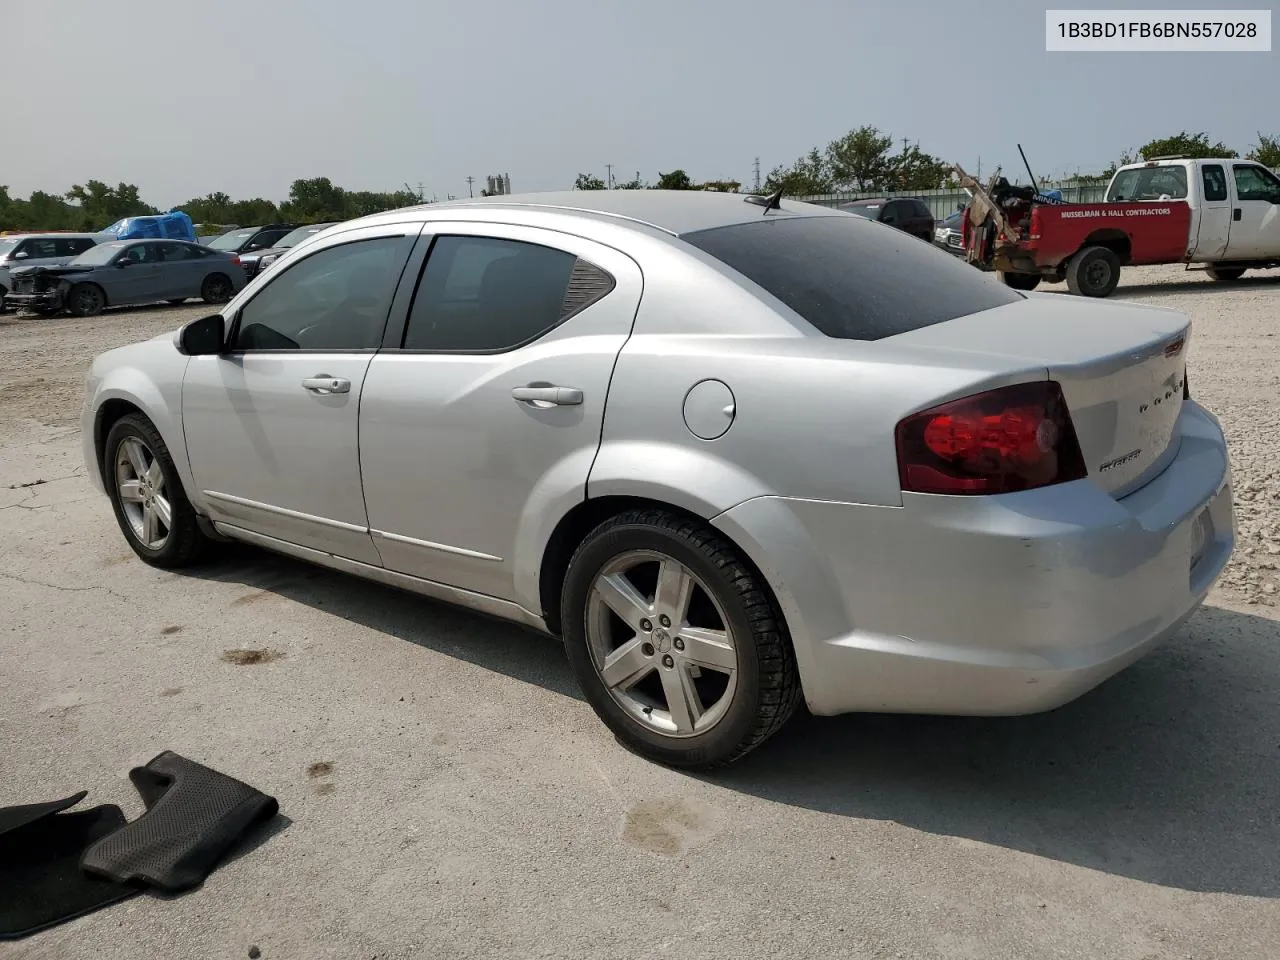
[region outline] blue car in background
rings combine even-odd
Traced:
[[[12,271],[13,288],[4,301],[9,307],[51,314],[66,311],[77,316],[93,316],[105,308],[167,301],[175,304],[196,296],[211,304],[225,303],[246,284],[245,272],[237,256],[183,240],[112,240],[97,245],[63,265],[23,267]]]

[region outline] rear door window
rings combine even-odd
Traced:
[[[816,216],[766,219],[684,234],[681,238],[755,282],[828,337],[869,341],[877,340],[1025,299],[1022,295],[946,252],[904,235],[900,239],[854,217]]]
[[[1227,200],[1228,196],[1226,179],[1224,170],[1221,165],[1205,165],[1202,169],[1202,178],[1204,199],[1209,202],[1218,202]]]

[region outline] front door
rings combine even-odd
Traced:
[[[1232,206],[1229,195],[1225,169],[1221,164],[1206,164],[1201,167],[1201,181],[1202,193],[1199,225],[1194,254],[1196,260],[1217,260],[1222,258],[1226,252],[1231,226],[1231,214]]]
[[[158,244],[150,242],[138,242],[129,245],[115,258],[107,270],[98,273],[110,305],[123,305],[163,298],[154,292],[159,288],[160,266]]]
[[[231,304],[229,348],[225,355],[192,357],[183,382],[183,421],[194,480],[212,520],[291,543],[371,564],[381,561],[369,535],[360,478],[358,412],[368,364],[380,344],[399,278],[421,228],[421,223],[352,230],[330,238],[273,276],[247,300]]]
[[[1233,174],[1236,196],[1226,260],[1274,259],[1280,256],[1280,179],[1260,165],[1244,163],[1233,164]]]
[[[534,228],[486,224],[428,224],[434,238],[404,329],[371,362],[362,402],[360,455],[371,532],[387,568],[492,596],[537,604],[515,580],[516,573],[537,567],[537,551],[559,516],[584,497],[588,474],[598,448],[609,383],[616,358],[630,333],[641,295],[641,272],[634,261],[616,250],[574,236]]]

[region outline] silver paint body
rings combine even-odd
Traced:
[[[1139,418],[1137,402],[1177,388],[1187,349],[1168,359],[1161,349],[1189,332],[1186,318],[1170,310],[1033,294],[1014,304],[874,342],[828,339],[752,282],[677,238],[680,232],[759,218],[763,210],[735,195],[613,191],[492,198],[407,209],[341,224],[295,247],[221,310],[228,318],[295,260],[357,236],[419,236],[391,308],[392,325],[407,312],[421,248],[435,231],[534,240],[584,257],[614,274],[615,290],[527,347],[500,354],[446,355],[381,350],[358,353],[277,352],[226,357],[184,357],[173,334],[108,352],[91,366],[83,422],[88,473],[102,484],[94,438],[101,405],[121,399],[145,411],[165,439],[195,509],[228,536],[538,627],[545,627],[538,579],[547,545],[561,518],[587,498],[639,497],[698,515],[734,542],[764,574],[786,617],[808,706],[817,714],[864,711],[1011,715],[1053,708],[1093,687],[1166,637],[1198,607],[1234,549],[1235,528],[1226,445],[1218,421],[1195,402],[1170,402]],[[950,399],[1047,375],[1061,382],[1081,437],[1090,478],[1029,492],[979,498],[905,494],[900,489],[893,427],[903,416]],[[512,389],[536,381],[580,389],[581,404],[541,408],[512,399]],[[1194,520],[1207,508],[1214,527],[1202,561],[1190,572]],[[299,388],[303,378],[348,378],[349,393],[320,395]],[[777,216],[851,216],[785,200]],[[1104,472],[1097,468],[1137,448],[1143,452]]]

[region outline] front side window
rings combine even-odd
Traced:
[[[1024,299],[1022,294],[992,280],[957,257],[903,234],[899,241],[860,219],[837,216],[769,218],[684,234],[681,238],[759,285],[828,337],[869,341],[904,333]]]
[[[439,352],[495,353],[514,349],[535,340],[612,290],[613,281],[609,274],[570,253],[542,245],[496,238],[440,235],[434,242],[412,306],[403,348]]]
[[[232,351],[274,350],[374,350],[380,345],[389,309],[403,267],[415,238],[399,236],[350,242],[316,252],[279,273],[239,311]]]
[[[1242,201],[1253,200],[1280,203],[1280,181],[1268,171],[1260,167],[1248,165],[1233,165],[1233,171],[1238,198]]]
[[[58,257],[58,241],[54,238],[33,238],[27,240],[20,248],[20,252],[26,253],[28,259],[46,259]]]

